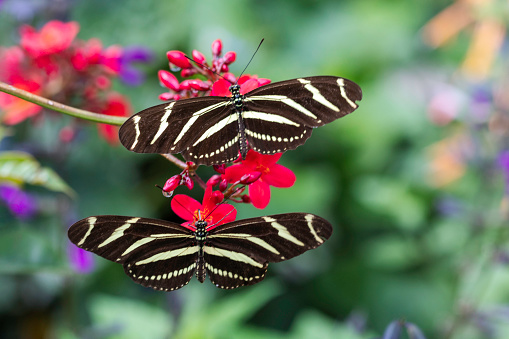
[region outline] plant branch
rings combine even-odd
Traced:
[[[123,124],[126,119],[125,117],[111,116],[92,112],[68,106],[63,104],[34,94],[15,87],[6,83],[0,82],[0,91],[9,94],[38,105],[64,114],[89,121],[119,126]]]

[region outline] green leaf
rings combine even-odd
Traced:
[[[107,338],[121,338],[125,339],[136,338],[168,338],[173,328],[173,323],[169,314],[161,308],[146,303],[128,299],[104,295],[97,295],[92,297],[89,304],[93,325],[95,331],[104,331],[109,332]]]
[[[25,183],[28,184],[41,186],[54,191],[65,193],[71,197],[75,197],[75,192],[64,182],[58,174],[51,169],[46,167],[43,167],[34,157],[27,153],[15,151],[10,152],[4,152],[0,153],[0,181],[9,181],[20,185]]]

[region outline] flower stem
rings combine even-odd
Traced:
[[[48,99],[23,90],[2,82],[0,82],[0,91],[9,94],[38,105],[52,110],[78,118],[94,122],[120,126],[125,122],[126,118],[95,113],[88,111],[68,106]]]

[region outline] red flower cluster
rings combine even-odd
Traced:
[[[92,111],[109,115],[122,116],[130,116],[131,109],[127,99],[111,90],[111,80],[122,75],[123,70],[128,67],[124,57],[124,50],[116,45],[105,49],[97,38],[84,41],[75,39],[79,29],[78,23],[70,22],[50,21],[39,30],[29,26],[20,27],[20,45],[6,48],[0,48],[0,80],[13,86],[58,102],[78,104],[81,108]],[[17,124],[41,112],[42,107],[0,92],[0,121],[9,125]],[[118,138],[114,127],[100,125],[99,130],[101,135],[111,143],[117,142]],[[67,141],[72,139],[73,132],[68,128],[64,134]]]
[[[185,78],[197,74],[205,76],[208,80],[188,79],[179,82],[176,76],[165,70],[160,70],[158,75],[162,85],[166,87],[171,91],[159,95],[161,100],[176,100],[200,96],[230,96],[229,87],[234,83],[239,83],[241,95],[269,83],[269,79],[259,78],[255,75],[244,75],[237,79],[232,73],[228,73],[229,65],[235,61],[236,56],[234,52],[228,52],[222,57],[222,40],[215,40],[212,44],[212,61],[210,65],[203,54],[195,49],[192,53],[192,59],[194,63],[181,51],[168,51],[167,56],[172,70],[180,69],[180,75]],[[239,158],[233,166],[220,165],[213,168],[220,174],[211,177],[207,184],[204,202],[207,201],[208,211],[212,210],[213,201],[217,204],[223,199],[222,191],[229,200],[236,202],[251,203],[256,207],[262,209],[266,207],[270,200],[270,186],[279,187],[291,187],[296,179],[294,173],[289,169],[276,163],[283,154],[265,155],[249,150],[245,160]],[[172,207],[175,212],[186,220],[199,220],[198,208],[202,216],[207,215],[194,199],[181,195],[176,195],[172,202]],[[187,163],[187,167],[183,172],[168,179],[163,188],[163,192],[168,198],[179,185],[186,185],[190,190],[194,186],[189,171],[195,169],[193,163]],[[215,192],[222,195],[220,200],[211,200],[209,190],[218,184],[219,190]],[[249,194],[244,194],[245,189],[238,186],[248,186]],[[215,213],[223,212],[224,208],[222,204]]]
[[[169,64],[171,70],[180,69],[180,75],[185,78],[198,74],[205,76],[207,80],[195,79],[187,79],[180,82],[171,72],[164,70],[160,70],[158,74],[160,82],[163,86],[169,89],[169,92],[162,93],[159,97],[162,100],[176,100],[200,96],[206,96],[210,95],[219,96],[230,96],[228,89],[231,84],[237,82],[241,87],[241,94],[245,93],[263,85],[270,83],[270,79],[260,79],[255,75],[244,75],[237,79],[233,74],[228,72],[230,64],[234,62],[236,58],[235,52],[227,52],[222,57],[222,43],[219,39],[212,42],[212,60],[210,65],[203,54],[197,50],[193,50],[192,54],[192,58],[188,58],[182,51],[171,51],[167,52]]]

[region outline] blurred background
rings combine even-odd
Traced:
[[[159,218],[180,222],[155,186],[181,171],[159,155],[130,153],[117,142],[116,130],[28,105],[2,94],[0,103],[0,338],[381,338],[395,320],[417,327],[429,338],[509,338],[509,254],[508,237],[509,126],[508,3],[502,0],[356,1],[266,1],[196,1],[0,0],[0,80],[65,104],[111,115],[129,115],[160,102],[157,97],[166,90],[159,86],[157,70],[168,70],[167,50],[200,51],[209,59],[211,42],[221,38],[224,51],[236,51],[238,60],[229,69],[238,76],[262,38],[266,40],[246,72],[276,81],[315,75],[334,75],[348,78],[362,86],[364,97],[357,112],[316,130],[304,146],[284,154],[279,162],[294,171],[298,181],[289,189],[273,189],[270,205],[262,211],[248,204],[237,204],[238,219],[287,212],[311,212],[326,218],[334,225],[334,236],[323,246],[287,262],[270,265],[266,279],[257,285],[232,291],[219,290],[210,283],[193,281],[185,288],[170,293],[156,292],[136,284],[124,274],[121,266],[76,248],[67,239],[66,230],[73,222],[92,215],[113,214]],[[34,48],[34,34],[52,20],[78,23],[47,35],[47,42],[75,41],[75,55],[58,52],[58,61],[49,61]],[[101,68],[86,68],[84,62],[94,49],[103,55]],[[201,202],[203,190],[180,187],[176,193],[190,194]],[[197,173],[206,180],[215,172],[202,166]],[[411,331],[400,338],[420,338]],[[26,66],[26,59],[39,61]]]

